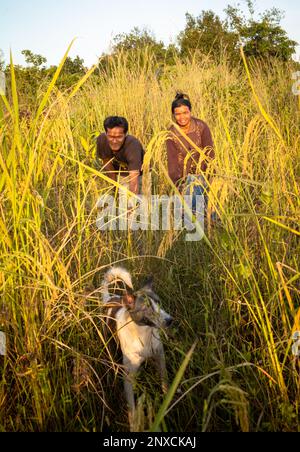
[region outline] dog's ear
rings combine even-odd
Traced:
[[[123,297],[123,301],[126,307],[130,308],[128,309],[132,309],[136,306],[135,305],[136,298],[133,292],[127,292]]]
[[[150,275],[146,280],[143,287],[143,290],[151,290],[152,292],[154,283],[154,279],[153,275]]]

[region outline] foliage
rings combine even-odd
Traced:
[[[136,27],[130,32],[116,35],[113,41],[111,51],[109,55],[102,55],[100,62],[101,69],[109,70],[111,63],[121,54],[127,54],[127,62],[133,69],[136,64],[136,59],[141,57],[146,49],[147,54],[152,55],[153,60],[152,62],[158,67],[165,64],[174,65],[178,52],[177,48],[171,44],[166,47],[162,41],[158,41],[153,34],[147,29],[140,29]],[[147,63],[148,59],[144,62]]]
[[[25,56],[25,60],[28,65],[32,64],[33,66],[37,68],[41,66],[43,64],[47,62],[47,59],[44,57],[38,54],[34,54],[29,50],[24,50],[20,53],[23,54]]]
[[[262,58],[276,58],[283,61],[290,61],[297,44],[295,41],[289,39],[286,32],[280,25],[283,15],[281,11],[275,8],[266,11],[260,15],[259,19],[254,19],[254,6],[252,0],[247,1],[249,13],[248,19],[238,7],[228,6],[225,11],[227,16],[223,21],[212,11],[202,11],[201,16],[195,17],[186,13],[186,25],[184,30],[179,34],[178,41],[180,47],[180,51],[183,56],[194,53],[197,48],[204,55],[210,54],[217,61],[224,55],[224,49],[234,65],[239,59],[239,52],[240,42],[244,47],[244,52],[247,57]]]
[[[164,42],[156,40],[153,34],[146,29],[141,30],[136,26],[130,33],[126,34],[127,33],[118,34],[113,40],[112,53],[123,51],[135,51],[139,49],[150,48],[153,52],[159,56],[164,57]]]
[[[282,12],[275,8],[265,11],[258,19],[254,18],[254,6],[252,0],[247,0],[249,15],[248,19],[238,7],[228,6],[226,10],[226,17],[223,21],[212,10],[204,11],[197,17],[186,13],[186,24],[184,30],[179,33],[176,44],[165,45],[162,41],[156,39],[153,33],[146,28],[141,29],[135,26],[130,32],[116,35],[113,40],[110,53],[102,55],[99,61],[99,69],[94,76],[95,81],[99,80],[99,74],[105,72],[108,76],[112,74],[119,58],[123,58],[123,62],[134,72],[136,65],[151,65],[158,78],[162,75],[164,67],[173,68],[178,62],[180,58],[183,63],[186,57],[194,57],[202,59],[206,57],[217,63],[226,58],[233,67],[241,62],[240,55],[240,43],[243,43],[245,56],[257,60],[272,59],[289,62],[295,50],[296,42],[289,39],[286,32],[281,28],[280,23],[283,17]],[[27,49],[22,51],[27,67],[16,66],[16,76],[18,80],[19,93],[21,106],[25,110],[35,103],[43,86],[48,84],[57,69],[56,65],[46,68],[46,58]],[[66,61],[57,84],[60,90],[68,89],[78,81],[86,72],[83,60],[77,55],[74,59],[68,57]],[[10,69],[6,68],[7,87],[10,92]],[[0,56],[0,69],[4,69],[4,63]],[[295,64],[295,71],[300,67]]]
[[[244,47],[245,56],[258,58],[262,59],[271,57],[284,61],[289,61],[294,53],[297,42],[289,39],[286,32],[279,24],[284,16],[283,12],[276,8],[268,10],[261,14],[259,20],[254,19],[254,6],[252,1],[248,0],[248,7],[251,18],[247,19],[245,17],[237,7],[228,6],[226,10],[228,21],[235,33],[239,35]]]
[[[183,57],[192,54],[197,50],[202,54],[206,55],[210,54],[216,60],[220,60],[225,50],[231,55],[234,54],[237,46],[238,38],[237,34],[228,30],[226,23],[221,21],[221,20],[213,11],[209,10],[210,11],[203,11],[201,15],[195,18],[190,14],[186,13],[186,25],[184,30],[179,34],[178,41],[180,49],[180,53]]]
[[[15,73],[18,83],[20,108],[22,113],[26,117],[28,114],[29,110],[37,104],[39,97],[43,91],[45,86],[49,84],[57,69],[57,66],[46,67],[47,59],[40,55],[32,53],[30,50],[23,50],[22,53],[24,55],[27,66],[15,65]],[[66,61],[57,84],[59,89],[69,89],[83,77],[87,70],[84,66],[84,60],[77,56],[74,59],[67,57]],[[8,91],[8,97],[11,98],[11,73],[8,65],[5,69],[5,73]]]
[[[151,272],[163,306],[176,320],[174,329],[164,341],[170,382],[174,382],[164,402],[150,362],[137,381],[139,420],[136,430],[154,430],[159,420],[164,431],[299,431],[299,361],[292,354],[292,333],[300,330],[299,205],[299,152],[300,114],[298,98],[292,94],[292,64],[266,61],[242,67],[231,67],[225,58],[219,62],[191,57],[163,69],[163,76],[158,79],[153,67],[146,49],[133,70],[125,64],[124,55],[119,55],[109,73],[101,72],[70,90],[60,91],[56,85],[61,67],[48,85],[40,87],[38,107],[25,119],[20,112],[18,78],[16,84],[15,67],[11,66],[11,97],[0,99],[6,114],[0,118],[0,292],[0,328],[7,336],[7,355],[0,358],[0,430],[5,431],[127,431],[128,427],[122,382],[123,368],[109,347],[104,332],[107,315],[101,304],[101,281],[105,270],[114,263],[122,264],[133,272],[135,288]],[[177,89],[183,89],[191,96],[195,115],[208,123],[212,131],[216,148],[215,175],[210,186],[208,208],[217,212],[219,221],[213,225],[208,214],[205,240],[191,244],[175,231],[100,232],[95,225],[97,214],[96,204],[100,194],[110,193],[112,188],[95,159],[95,138],[102,130],[103,118],[115,112],[128,117],[132,133],[142,141],[146,150],[146,160],[152,167],[153,192],[162,195],[175,189],[166,177],[165,132],[171,121],[170,104]],[[178,372],[187,355],[191,359],[185,369]],[[149,165],[145,166],[144,178],[149,177]],[[187,354],[195,342],[196,347],[192,356]]]

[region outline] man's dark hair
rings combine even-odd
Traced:
[[[128,121],[123,117],[113,116],[105,119],[104,124],[104,128],[106,132],[110,129],[117,127],[123,128],[125,134],[127,134],[129,128]]]
[[[176,108],[178,108],[182,106],[187,106],[192,112],[192,106],[188,95],[178,92],[176,95],[175,99],[172,104],[172,114],[174,114]]]

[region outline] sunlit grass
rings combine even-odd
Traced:
[[[1,289],[0,328],[7,334],[7,356],[0,358],[0,427],[5,431],[60,430],[83,431],[128,430],[125,401],[122,392],[122,369],[104,334],[105,312],[101,306],[100,284],[103,273],[111,264],[120,263],[133,272],[135,283],[152,272],[164,306],[177,321],[165,344],[171,389],[164,402],[154,373],[143,370],[137,385],[139,401],[139,430],[189,431],[234,430],[299,430],[299,368],[291,352],[292,333],[300,329],[299,264],[299,103],[293,94],[287,65],[256,66],[231,69],[225,60],[217,66],[205,58],[158,69],[152,56],[147,54],[138,58],[135,66],[127,69],[126,54],[113,62],[109,73],[94,74],[92,69],[72,90],[62,93],[54,86],[63,66],[63,61],[36,109],[32,108],[30,122],[19,116],[18,88],[11,59],[11,99],[2,98],[5,114],[0,121],[0,232],[0,285]],[[209,209],[217,211],[221,221],[216,225],[207,223],[205,240],[191,244],[175,232],[101,233],[96,228],[96,203],[100,194],[107,193],[112,184],[101,172],[101,166],[95,159],[95,140],[107,115],[119,114],[128,117],[131,132],[141,140],[147,149],[144,186],[149,188],[149,171],[152,167],[153,190],[159,195],[174,190],[166,173],[165,131],[170,123],[170,103],[179,89],[189,94],[194,106],[194,115],[205,120],[212,130],[216,149],[215,176],[211,183]],[[195,342],[195,350],[183,360]]]

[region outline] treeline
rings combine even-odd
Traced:
[[[151,64],[154,64],[156,70],[164,66],[172,66],[178,61],[188,57],[199,58],[208,57],[216,63],[226,56],[231,65],[238,65],[241,61],[240,47],[243,46],[244,53],[248,59],[267,61],[272,60],[284,62],[290,62],[295,51],[297,43],[289,38],[286,31],[279,25],[283,18],[283,12],[275,8],[266,11],[256,18],[254,5],[252,0],[247,0],[248,10],[247,17],[238,7],[228,6],[225,11],[225,19],[223,20],[211,10],[204,11],[196,18],[187,12],[185,28],[178,35],[175,43],[167,46],[161,41],[157,40],[151,31],[135,27],[131,32],[117,35],[113,40],[110,53],[102,55],[99,60],[99,69],[93,73],[95,78],[100,72],[109,72],[116,58],[122,53],[127,55],[126,64],[135,66],[137,58],[142,59],[147,55],[151,54]],[[56,66],[46,67],[47,61],[45,57],[35,54],[29,50],[22,50],[27,66],[25,67],[19,65],[15,67],[18,89],[24,103],[30,104],[38,99],[40,93],[44,92],[44,86],[48,86],[57,68]],[[75,83],[86,73],[87,69],[84,64],[84,60],[77,56],[73,59],[68,56],[57,84],[58,89],[67,89]],[[0,60],[0,69],[6,73],[8,92],[9,96],[10,76],[9,66],[5,67],[4,62]],[[150,63],[147,57],[145,63]]]
[[[218,61],[226,54],[234,64],[240,61],[240,48],[242,44],[246,56],[260,59],[271,58],[276,58],[282,61],[290,61],[298,43],[289,39],[285,30],[279,25],[284,16],[283,12],[276,8],[266,11],[256,19],[252,1],[248,0],[248,18],[236,7],[228,6],[225,11],[226,15],[224,21],[211,10],[204,11],[196,18],[187,12],[185,28],[178,36],[175,43],[166,47],[162,41],[157,41],[151,32],[145,29],[134,28],[129,34],[119,34],[114,38],[111,55],[115,55],[121,51],[135,51],[149,46],[159,62],[165,62],[170,65],[174,64],[176,58],[182,58],[193,55],[197,50],[199,54],[210,56],[213,60]]]

